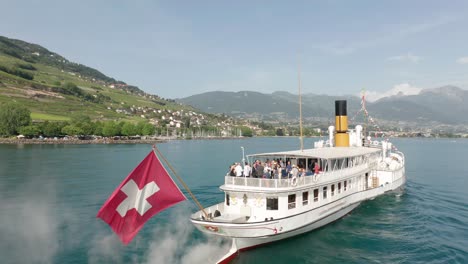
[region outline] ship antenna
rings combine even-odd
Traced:
[[[300,66],[300,62],[298,58],[298,79],[299,105],[299,118],[300,136],[300,150],[303,151],[303,136],[302,119],[302,106],[301,87],[301,83]]]

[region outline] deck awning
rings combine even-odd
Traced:
[[[290,157],[309,158],[330,159],[334,159],[359,156],[380,152],[382,150],[380,148],[360,147],[326,147],[324,148],[319,148],[300,150],[289,151],[279,152],[263,153],[248,155],[248,157],[256,158],[257,157]]]

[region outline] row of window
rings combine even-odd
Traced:
[[[323,171],[334,171],[353,167],[358,166],[362,164],[366,164],[371,160],[375,160],[377,159],[379,154],[378,153],[374,153],[372,154],[368,154],[360,156],[358,156],[350,158],[332,159],[326,160],[321,160],[322,162],[321,166]]]
[[[328,198],[329,190],[328,192],[330,186],[330,196],[332,197],[336,195],[346,191],[347,189],[351,188],[351,179],[340,182],[322,187],[322,199],[324,200]],[[267,210],[278,210],[278,197],[266,197],[266,204]],[[296,194],[289,194],[288,197],[288,209],[292,209],[296,208]],[[309,204],[309,191],[304,191],[306,192],[302,192],[302,205],[305,206]],[[313,202],[319,202],[319,188],[313,189]],[[231,201],[231,197],[226,192],[226,205],[230,207]],[[247,196],[244,193],[243,201],[245,205],[247,202]],[[234,197],[236,199],[235,203],[238,200]]]
[[[346,181],[340,182],[336,184],[331,184],[330,187],[331,190],[330,195],[333,196],[337,194],[341,193],[347,190],[351,185],[351,179]],[[267,197],[266,202],[267,210],[278,210],[278,197]],[[296,194],[289,194],[288,197],[288,209],[292,209],[296,208]],[[304,191],[306,192],[302,192],[302,205],[304,206],[308,205],[309,201],[309,191]],[[319,188],[313,190],[313,201],[318,203],[319,199]],[[324,186],[322,189],[322,195],[323,199],[327,199],[328,195],[328,186]],[[335,185],[338,188],[335,191]]]

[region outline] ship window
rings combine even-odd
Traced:
[[[294,209],[296,206],[296,194],[290,194],[292,195],[288,195],[288,209]]]
[[[347,181],[344,181],[344,191],[346,191],[347,187]]]
[[[335,186],[333,183],[331,186],[331,196],[334,196]]]
[[[341,182],[339,182],[338,185],[338,193],[341,193]]]
[[[303,206],[307,205],[308,203],[309,192],[307,191],[308,192],[303,192],[302,194]]]
[[[266,197],[267,204],[266,202],[267,208],[267,210],[278,210],[278,199],[277,197],[271,198],[273,197],[268,197],[267,199]]]
[[[314,202],[317,202],[318,201],[318,197],[319,191],[318,189],[314,189]]]
[[[325,187],[327,186],[323,187],[323,199],[326,199],[327,197],[327,187]]]
[[[230,206],[230,198],[229,194],[226,193],[226,205],[229,206]]]

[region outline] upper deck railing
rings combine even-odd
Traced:
[[[339,170],[323,172],[314,175],[298,177],[295,179],[291,178],[287,179],[275,179],[259,178],[243,177],[225,176],[225,187],[231,187],[242,189],[270,189],[293,188],[311,185],[320,185],[325,183],[337,181],[345,178],[354,176],[365,172],[376,166],[378,162],[373,162],[367,163],[352,167]]]

